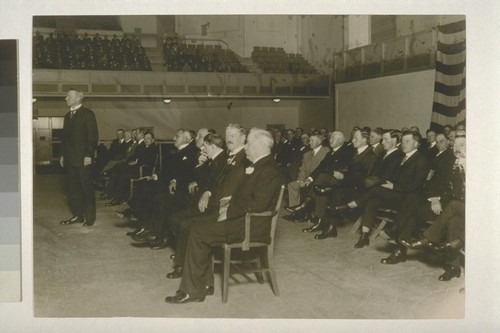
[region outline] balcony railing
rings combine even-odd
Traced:
[[[408,72],[429,69],[435,67],[435,62],[437,43],[437,30],[432,30],[413,34],[380,43],[376,43],[338,53],[334,55],[334,80],[337,82],[353,81],[403,73]]]

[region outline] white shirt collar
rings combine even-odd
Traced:
[[[251,163],[254,164],[255,164],[260,160],[269,155],[271,154],[268,154],[261,156]]]
[[[83,104],[78,104],[78,105],[71,107],[70,106],[70,111],[75,111],[81,107],[82,105]]]
[[[319,146],[318,147],[314,149],[314,155],[316,155],[319,151],[321,149],[321,145]]]
[[[244,149],[244,145],[242,146],[241,146],[237,148],[233,151],[230,151],[229,156],[233,156],[237,154],[243,149]]]
[[[407,153],[406,152],[406,157],[409,158],[418,150],[416,149],[412,151],[411,151]]]
[[[385,155],[384,154],[384,158],[391,154],[393,152],[399,150],[395,147],[387,151]]]
[[[430,148],[433,148],[436,144],[435,140],[434,143],[433,141],[430,145]]]
[[[219,156],[223,151],[224,150],[220,150],[219,152],[214,155],[211,159],[212,160],[216,160],[214,159],[218,157],[216,156]]]
[[[373,143],[372,147],[375,148],[381,143],[379,142],[378,142],[374,144]]]
[[[178,148],[178,150],[182,150],[183,149],[190,144],[188,143],[187,143],[180,145]]]
[[[138,142],[138,144],[141,144],[144,140],[145,139],[140,139]]]
[[[360,154],[365,151],[368,147],[368,145],[365,145],[365,146],[357,148],[357,153]]]

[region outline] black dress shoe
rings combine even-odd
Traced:
[[[308,233],[322,231],[323,225],[323,221],[322,219],[318,219],[316,223],[312,226],[308,228],[306,228],[302,230],[304,233]]]
[[[347,205],[339,205],[341,206],[337,206],[330,210],[333,212],[341,212],[349,209],[351,208]]]
[[[451,248],[449,247],[447,243],[439,243],[427,242],[427,246],[433,251],[437,253],[444,253],[448,252]]]
[[[89,220],[85,219],[85,222],[83,224],[84,227],[89,227],[94,225],[95,224],[95,220]]]
[[[362,248],[369,245],[369,237],[368,232],[363,232],[360,237],[358,241],[354,246],[356,248]]]
[[[422,240],[407,241],[403,239],[400,243],[406,247],[412,249],[419,249],[425,247],[427,244],[427,242]]]
[[[206,286],[206,295],[209,296],[214,295],[214,287],[212,286]]]
[[[446,270],[445,273],[440,276],[439,276],[438,280],[441,281],[448,281],[455,277],[459,278],[461,274],[461,270],[460,267],[449,266]]]
[[[119,202],[115,200],[112,200],[112,201],[105,203],[105,206],[109,207],[111,206],[115,206],[119,204]]]
[[[177,292],[175,296],[170,296],[165,298],[165,302],[173,304],[182,304],[192,302],[203,302],[205,299],[205,297],[191,297],[190,295],[180,291],[181,292]]]
[[[334,191],[334,187],[332,186],[325,186],[315,185],[313,189],[313,190],[316,194],[323,195],[332,193]]]
[[[82,223],[84,222],[84,218],[79,216],[73,216],[73,217],[67,220],[60,221],[61,226],[62,225],[66,225],[78,223]]]
[[[308,197],[306,197],[301,205],[296,206],[288,208],[287,210],[292,213],[296,213],[301,212],[305,213],[310,211],[312,208],[314,204],[314,200],[312,198]]]
[[[137,235],[139,233],[144,230],[146,229],[142,228],[137,228],[133,231],[130,231],[125,234],[128,236]]]
[[[155,236],[148,231],[146,229],[144,232],[133,235],[131,237],[134,241],[141,242],[151,242],[157,240]]]
[[[330,225],[327,230],[318,235],[315,235],[314,239],[322,240],[330,237],[333,238],[337,237],[337,228],[334,226]]]
[[[397,252],[392,253],[389,257],[381,259],[381,263],[383,264],[387,264],[389,265],[401,263],[406,261],[406,254],[403,252],[399,250],[395,251]]]
[[[165,238],[161,238],[159,239],[154,241],[150,243],[150,248],[154,250],[158,250],[167,248],[169,244],[168,240]]]
[[[183,266],[176,265],[175,267],[174,265],[174,270],[171,272],[166,274],[166,278],[171,279],[175,279],[180,278],[182,277],[183,267]]]

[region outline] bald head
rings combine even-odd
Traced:
[[[334,149],[335,149],[343,145],[345,141],[345,137],[343,132],[341,131],[335,131],[330,134],[329,143],[331,148]]]

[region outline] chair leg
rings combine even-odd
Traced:
[[[377,228],[374,230],[370,236],[371,241],[374,241],[385,226],[387,222],[385,219],[382,219],[379,224]]]
[[[359,228],[360,228],[362,220],[362,217],[359,217],[356,221],[352,227],[350,231],[350,233],[356,233]]]
[[[255,272],[255,275],[257,280],[259,284],[263,284],[265,282],[264,279],[262,272],[263,271],[257,271],[259,272]],[[262,264],[261,255],[263,254],[259,254],[257,257],[256,262],[257,269],[262,270]]]
[[[222,298],[222,302],[227,304],[228,292],[229,274],[230,270],[231,254],[231,249],[229,248],[225,248],[224,251],[224,257],[223,278],[223,283]]]
[[[270,245],[267,249],[267,266],[269,270],[269,272],[271,283],[272,288],[275,296],[279,296],[280,295],[277,281],[275,269],[274,264],[274,256],[273,249]]]

